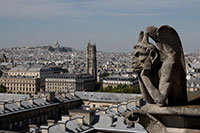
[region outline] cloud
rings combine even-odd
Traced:
[[[65,16],[72,16],[76,17],[85,16],[125,16],[148,15],[146,16],[153,15],[162,15],[162,9],[180,8],[189,7],[190,4],[199,3],[194,5],[196,5],[200,4],[197,0],[189,0],[191,1],[185,0],[1,0],[0,5],[0,16],[25,16],[42,17]]]

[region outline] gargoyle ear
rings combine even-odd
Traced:
[[[154,26],[150,26],[146,28],[146,34],[147,32],[149,36],[156,42],[158,39],[157,32],[158,28]]]
[[[144,31],[142,31],[139,33],[138,42],[139,44],[143,39],[144,35]]]
[[[153,64],[156,59],[158,58],[158,54],[155,50],[151,50],[150,53],[151,63]]]

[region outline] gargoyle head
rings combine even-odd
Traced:
[[[144,34],[143,30],[142,33],[141,31],[139,37],[138,42],[139,43],[135,45],[133,50],[132,65],[133,71],[139,73],[143,70],[146,69],[150,69],[148,70],[152,69],[152,66],[154,63],[159,57],[159,53],[157,49],[153,44],[149,43],[148,38],[149,37],[147,33]]]

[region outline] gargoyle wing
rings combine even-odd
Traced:
[[[147,27],[146,32],[150,34],[149,35],[156,43],[158,47],[160,54],[162,54],[162,57],[167,58],[170,56],[174,56],[174,59],[179,62],[179,60],[185,72],[185,63],[183,50],[181,42],[179,37],[176,31],[176,30],[171,27],[167,25],[164,25],[158,28],[153,26]]]

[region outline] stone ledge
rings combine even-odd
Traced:
[[[191,129],[177,128],[167,128],[168,133],[199,133],[200,131],[200,130]]]
[[[200,132],[200,105],[189,105],[183,106],[163,107],[159,107],[158,105],[154,104],[149,104],[144,106],[139,110],[125,113],[125,122],[126,124],[134,126],[134,123],[137,122],[143,126],[149,133],[160,132],[168,133],[168,132],[172,133],[176,133],[178,131],[186,133],[193,133]]]
[[[144,106],[140,109],[141,112],[148,113],[153,115],[155,114],[160,115],[158,114],[163,115],[172,115],[187,116],[200,116],[200,105],[190,105],[180,106],[164,107],[159,107],[158,105],[154,104],[148,104]]]

